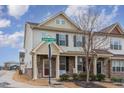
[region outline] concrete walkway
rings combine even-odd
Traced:
[[[49,88],[49,86],[34,86],[27,84],[15,81],[11,78],[13,78],[13,73],[14,75],[15,71],[6,71],[2,70],[1,72],[0,70],[0,87],[3,88]]]

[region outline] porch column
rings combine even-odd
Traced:
[[[108,77],[108,60],[110,59],[106,58],[104,59],[103,70],[103,74],[107,75],[105,76]]]
[[[37,70],[37,55],[35,54],[33,54],[33,68],[32,66],[33,70],[33,80],[36,80],[37,78],[38,71]]]
[[[56,78],[59,79],[60,73],[60,65],[59,62],[60,64],[59,55],[57,55],[56,60]]]
[[[94,57],[93,66],[93,74],[96,75],[97,75],[97,57]]]
[[[77,68],[78,64],[77,57],[79,56],[75,56],[75,73],[78,73],[78,66]]]

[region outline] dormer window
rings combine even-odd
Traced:
[[[64,25],[65,24],[65,20],[63,19],[56,19],[56,24]]]

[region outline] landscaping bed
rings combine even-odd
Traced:
[[[107,87],[97,84],[96,84],[93,82],[86,83],[86,81],[78,81],[74,83],[84,88],[105,88]]]
[[[49,84],[48,85],[48,80],[44,79],[41,79],[33,80],[27,76],[25,75],[19,75],[19,71],[16,71],[16,72],[13,77],[13,80],[20,82],[25,83],[36,86],[48,86]]]

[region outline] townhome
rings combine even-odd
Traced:
[[[66,14],[62,13],[59,13],[49,18],[45,21],[40,23],[35,23],[27,22],[25,26],[24,46],[25,50],[25,56],[24,60],[25,64],[25,73],[33,78],[33,79],[42,78],[48,77],[49,73],[48,51],[48,44],[41,39],[47,36],[47,37],[56,38],[56,42],[51,43],[52,54],[51,69],[51,76],[58,79],[61,75],[66,73],[69,74],[75,73],[86,72],[86,68],[85,55],[83,51],[82,45],[85,45],[86,39],[85,35],[79,27],[79,26],[72,21]],[[105,28],[98,32],[96,32],[96,37],[98,37],[98,40],[104,36],[107,35],[108,38],[104,41],[106,42],[104,47],[95,49],[94,48],[94,52],[96,56],[93,59],[92,67],[91,68],[91,72],[96,75],[97,73],[105,74],[105,76],[109,78],[114,77],[124,77],[124,33],[121,27],[118,23],[115,23],[110,26]]]

